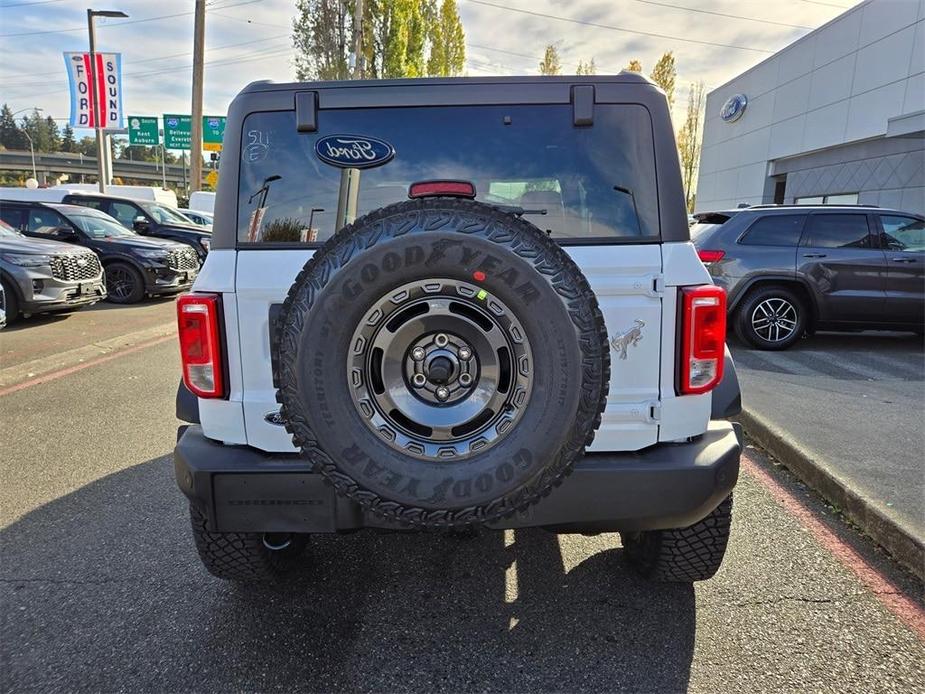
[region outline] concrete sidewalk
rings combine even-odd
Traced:
[[[743,392],[743,423],[749,434],[837,507],[893,555],[920,575],[925,573],[925,387],[925,359],[921,337],[899,333],[817,334],[785,352],[759,352],[732,345]]]

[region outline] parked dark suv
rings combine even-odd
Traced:
[[[759,349],[778,350],[791,346],[806,333],[819,329],[844,330],[877,329],[910,330],[921,334],[925,325],[925,218],[917,214],[864,206],[758,206],[744,209],[697,214],[691,235],[701,257],[717,284],[727,289],[729,314],[737,335],[744,341]]]
[[[92,249],[99,256],[104,268],[109,300],[116,303],[133,303],[141,300],[146,294],[153,295],[174,293],[188,289],[198,274],[200,263],[196,253],[186,245],[164,239],[143,237],[125,228],[107,215],[99,211],[74,205],[13,201],[0,201],[0,217],[6,222],[28,236],[75,243]]]
[[[154,201],[142,200],[105,195],[96,195],[79,192],[65,195],[61,203],[83,206],[96,209],[112,217],[124,226],[142,235],[167,239],[190,245],[195,249],[201,263],[207,255],[211,241],[211,233],[198,226],[168,206]]]

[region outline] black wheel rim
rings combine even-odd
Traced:
[[[383,296],[370,307],[352,338],[346,374],[355,406],[365,424],[393,449],[427,460],[449,460],[467,457],[500,442],[512,429],[523,412],[531,392],[533,361],[531,347],[521,324],[505,304],[477,286],[459,280],[433,279],[405,285]]]
[[[130,297],[134,289],[134,278],[129,270],[119,267],[107,269],[105,275],[107,292],[111,296],[117,299],[126,299]]]

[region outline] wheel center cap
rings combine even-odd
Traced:
[[[427,370],[427,377],[432,383],[439,384],[443,384],[447,383],[454,369],[454,365],[448,357],[442,356],[437,356],[431,361]]]

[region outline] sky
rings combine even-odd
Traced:
[[[594,59],[599,73],[617,73],[633,58],[640,60],[647,74],[663,52],[673,50],[678,71],[674,122],[683,120],[688,84],[702,80],[710,91],[857,3],[843,0],[457,0],[467,40],[467,73],[471,76],[536,74],[546,43],[558,46],[565,73],[573,72],[579,60]],[[94,0],[94,8],[126,11],[130,19],[97,19],[97,40],[99,51],[122,53],[124,106],[127,115],[190,113],[194,0]],[[86,0],[0,0],[0,102],[7,102],[14,111],[37,106],[64,126],[70,110],[62,51],[87,51]],[[294,71],[290,36],[295,0],[208,0],[207,5],[204,104],[206,115],[223,115],[236,92],[253,80],[293,81]]]

